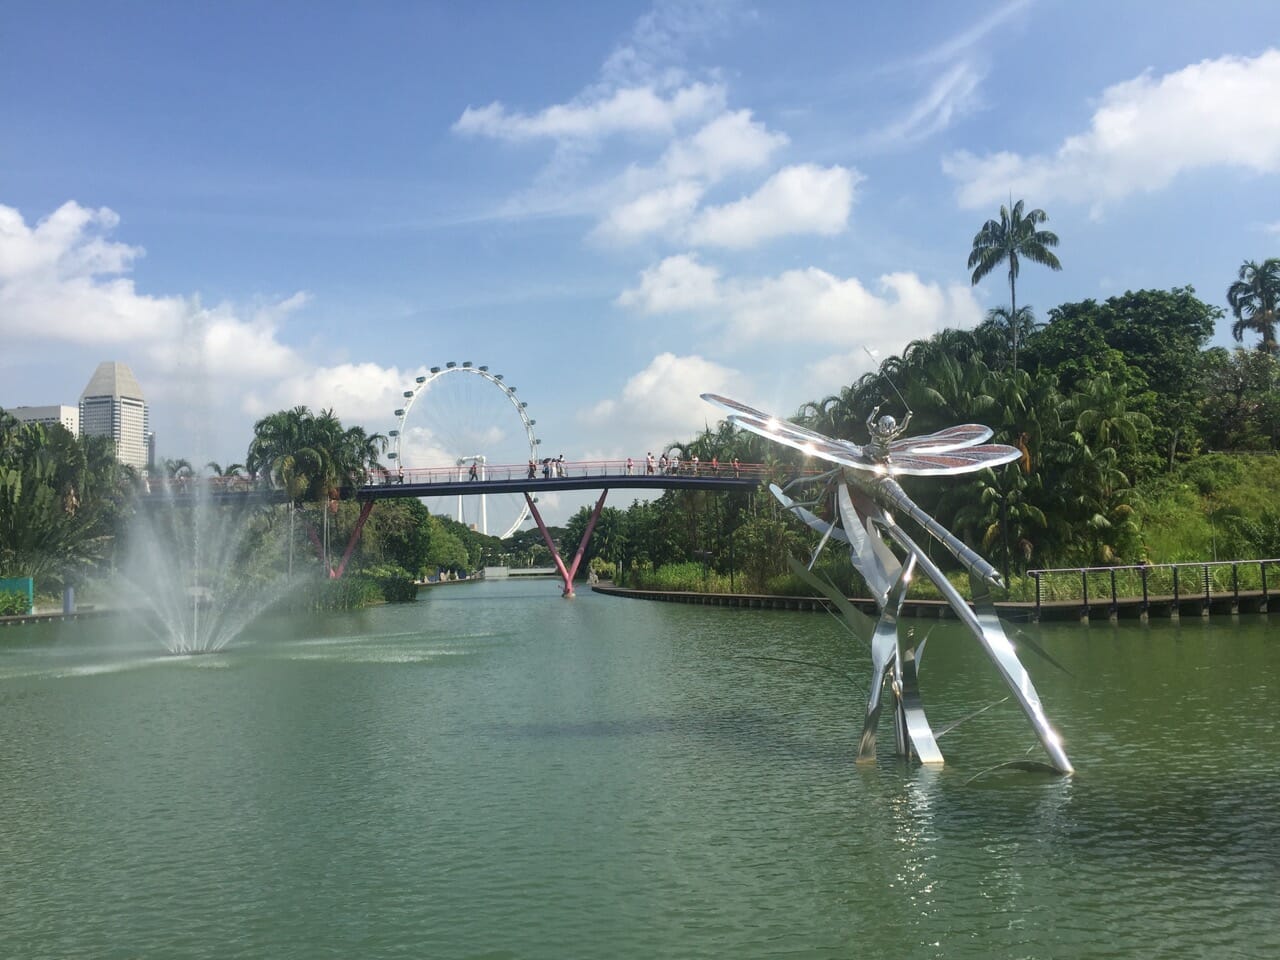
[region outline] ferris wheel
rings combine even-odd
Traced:
[[[525,478],[528,461],[537,459],[536,421],[528,417],[527,404],[516,397],[516,388],[505,383],[502,375],[468,361],[431,368],[428,375],[417,377],[412,388],[403,392],[403,405],[395,411],[398,426],[389,432],[393,449],[386,456],[405,469],[432,468],[432,480],[492,480]],[[522,493],[497,493],[456,496],[452,505],[455,519],[485,534],[504,538],[517,531],[531,513]]]

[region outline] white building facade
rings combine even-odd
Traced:
[[[65,405],[50,405],[46,406],[20,406],[9,408],[7,412],[20,421],[47,424],[61,424],[75,436],[79,436],[80,415],[78,407]]]
[[[81,396],[79,403],[79,423],[81,433],[86,436],[110,436],[114,441],[117,460],[143,471],[148,465],[149,412],[140,387],[131,370],[123,363],[107,361],[100,363]]]

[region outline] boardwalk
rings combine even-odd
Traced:
[[[1151,597],[1145,602],[1140,598],[1119,598],[1114,604],[1107,598],[1085,607],[1077,600],[1043,602],[1038,606],[1034,601],[1007,601],[994,603],[1001,618],[1017,622],[1054,621],[1104,622],[1121,619],[1176,618],[1268,613],[1268,597],[1260,591],[1242,591],[1237,595],[1214,595],[1207,600],[1203,597]],[[749,594],[705,593],[621,588],[610,583],[592,586],[593,591],[606,595],[664,602],[763,610],[831,612],[833,606],[826,598]],[[944,600],[908,599],[903,603],[903,617],[955,619],[955,613]],[[849,598],[852,604],[871,617],[879,614],[875,602],[868,598]]]

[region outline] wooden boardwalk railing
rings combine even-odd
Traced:
[[[1276,582],[1276,567],[1280,565],[1280,559],[1193,562],[1028,570],[1028,575],[1035,580],[1035,619],[1053,615],[1051,609],[1061,616],[1062,608],[1076,607],[1082,621],[1103,613],[1114,620],[1124,609],[1145,618],[1153,611],[1176,617],[1188,612],[1208,616],[1213,613],[1268,612],[1270,589]]]

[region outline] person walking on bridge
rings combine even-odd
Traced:
[[[527,479],[531,480],[536,478],[537,466],[535,460],[531,458],[528,462],[527,475]]]
[[[646,457],[646,475],[651,476],[655,474],[655,463],[654,458],[651,452],[647,452]]]
[[[473,461],[470,466],[469,473],[469,481],[478,481],[478,470],[476,462]]]
[[[630,477],[633,473],[633,460],[629,455],[626,459],[625,470],[625,474]]]

